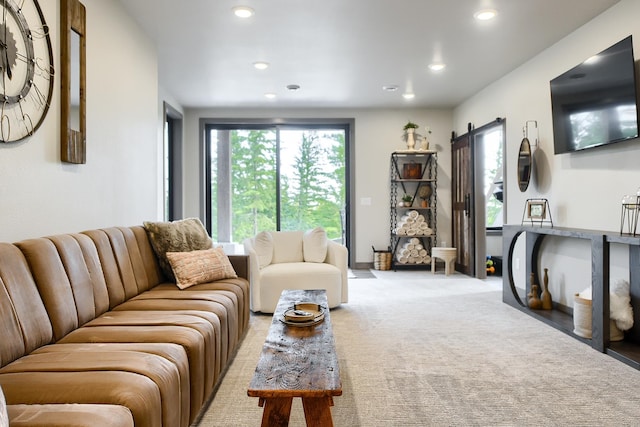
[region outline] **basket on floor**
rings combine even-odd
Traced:
[[[377,250],[373,247],[374,257],[374,269],[379,270],[390,270],[391,268],[392,255],[390,250]]]
[[[584,338],[591,339],[592,337],[592,300],[581,297],[577,292],[574,296],[573,316],[574,324],[574,328],[573,332],[577,335]],[[614,320],[610,319],[610,341],[619,341],[624,339],[624,334],[617,326]]]

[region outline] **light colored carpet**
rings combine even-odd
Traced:
[[[333,418],[337,426],[640,426],[640,372],[502,303],[499,279],[481,281],[458,274],[448,276],[419,272],[374,271],[376,279],[350,280],[350,302],[331,312],[343,386],[343,395],[334,399]],[[262,412],[257,399],[248,397],[246,392],[271,321],[270,315],[252,315],[250,329],[199,426],[260,426]],[[299,399],[294,399],[290,426],[304,426],[304,416]]]

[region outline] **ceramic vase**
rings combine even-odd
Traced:
[[[539,286],[534,283],[534,275],[532,272],[530,275],[530,291],[527,296],[528,298],[527,302],[529,307],[532,309],[538,309],[542,308],[542,300],[538,297],[539,290]]]
[[[406,139],[407,149],[412,150],[416,149],[415,148],[415,129],[413,128],[410,128],[406,129]]]
[[[421,145],[421,150],[425,150],[423,151],[429,150],[429,142],[426,136],[422,138]]]

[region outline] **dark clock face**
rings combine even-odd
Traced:
[[[49,108],[53,87],[54,67],[49,30],[37,0],[21,0],[20,8],[14,0],[0,0],[0,142],[11,142],[21,140],[33,134],[42,123]]]

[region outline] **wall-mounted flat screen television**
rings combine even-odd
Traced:
[[[638,118],[636,76],[631,35],[621,41],[592,57],[550,81],[555,155],[614,143],[638,137]]]

